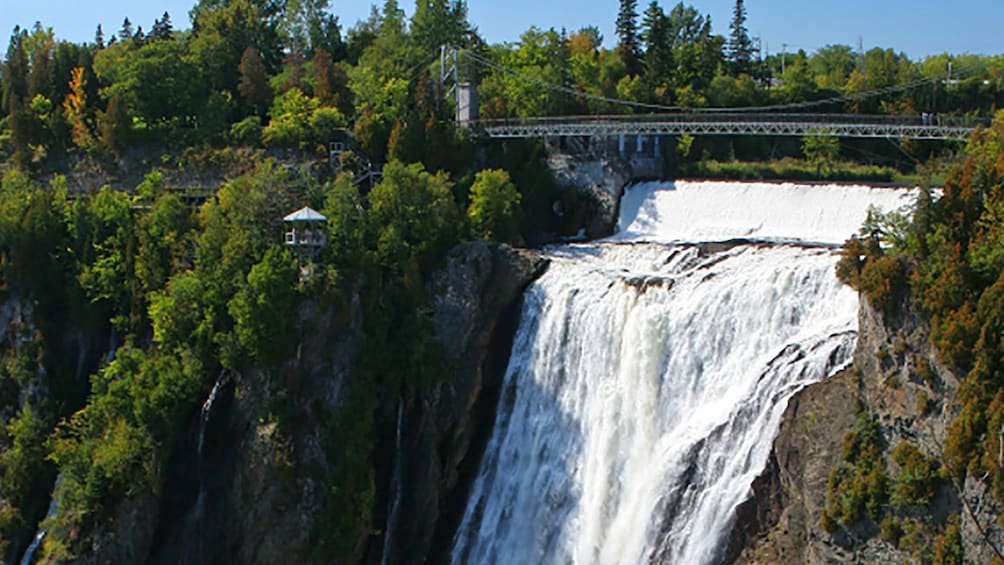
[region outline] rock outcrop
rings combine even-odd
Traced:
[[[740,563],[821,563],[842,562],[899,563],[916,561],[918,550],[883,538],[880,524],[867,517],[850,524],[834,523],[828,532],[821,519],[826,502],[830,471],[842,461],[841,445],[844,435],[855,427],[855,414],[862,410],[876,416],[887,452],[904,440],[913,442],[930,459],[940,462],[947,429],[960,410],[955,400],[959,381],[950,368],[940,363],[929,337],[929,322],[904,299],[899,306],[900,315],[890,316],[875,309],[863,295],[859,315],[859,338],[853,366],[830,379],[804,389],[791,400],[773,447],[771,463],[753,486],[754,496],[738,509],[728,561]],[[961,486],[946,480],[940,484],[924,519],[941,530],[950,515],[959,514],[962,551],[966,562],[990,562],[996,554],[985,538],[1004,539],[996,520],[1000,513],[983,483],[971,477]],[[890,476],[899,471],[889,464]]]
[[[467,493],[494,422],[496,406],[516,327],[522,292],[546,267],[546,261],[532,252],[475,241],[460,247],[451,253],[444,268],[434,277],[430,285],[435,333],[444,346],[451,378],[421,391],[405,408],[398,457],[402,463],[399,483],[389,497],[397,508],[388,511],[388,535],[393,537],[393,543],[385,543],[384,563],[420,563],[439,560],[446,551],[465,505]]]
[[[172,494],[164,503],[149,563],[216,563],[308,563],[312,557],[312,536],[323,499],[324,479],[331,464],[321,443],[320,430],[327,414],[337,410],[343,386],[350,374],[361,332],[361,316],[357,305],[348,305],[348,325],[344,324],[345,313],[309,301],[302,304],[297,315],[301,338],[295,357],[271,370],[255,368],[240,374],[221,374],[217,390],[193,419],[173,456],[163,490]],[[292,410],[296,415],[276,418],[276,409]],[[284,391],[284,399],[276,398],[277,391]],[[295,429],[278,429],[285,424]]]

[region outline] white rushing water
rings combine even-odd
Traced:
[[[770,209],[769,185],[688,182],[684,213],[662,200],[680,196],[677,187],[652,184],[633,188],[622,206],[621,233],[606,242],[550,249],[551,267],[527,292],[493,431],[453,547],[453,563],[713,563],[720,560],[736,507],[749,495],[751,482],[763,469],[788,399],[806,385],[824,379],[849,363],[856,340],[857,295],[834,278],[836,250],[826,246],[774,244],[705,245],[654,243],[650,241],[719,241],[736,237],[773,241],[833,242],[837,235],[819,217],[841,218],[844,239],[857,230],[870,203],[887,209],[903,204],[901,191],[822,186],[782,188],[804,205]],[[756,222],[760,230],[741,235],[727,228],[740,211],[739,232]]]
[[[799,185],[791,183],[749,183],[676,181],[638,184],[628,189],[622,199],[618,234],[611,239],[619,241],[699,242],[741,238],[763,241],[815,243],[819,244],[840,245],[860,228],[870,205],[888,211],[912,204],[915,198],[915,191],[847,185]]]

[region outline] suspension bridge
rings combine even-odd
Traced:
[[[821,100],[814,100],[768,106],[743,108],[712,108],[696,109],[616,99],[555,84],[501,65],[473,52],[462,50],[465,59],[484,70],[506,74],[556,94],[630,108],[631,114],[530,117],[479,120],[477,90],[472,84],[459,81],[460,49],[441,48],[441,76],[444,83],[452,80],[457,122],[488,138],[592,137],[682,135],[735,135],[803,137],[810,136],[965,141],[976,127],[988,125],[989,121],[984,118],[944,116],[928,113],[913,115],[816,114],[804,113],[810,109],[879,97],[930,85],[933,80],[924,78],[898,85]]]
[[[491,138],[587,137],[600,136],[645,135],[742,135],[803,137],[810,136],[831,136],[845,138],[905,138],[923,140],[966,140],[977,125],[985,125],[985,121],[975,118],[943,118],[929,115],[907,116],[842,114],[729,113],[675,113],[670,114],[591,115],[585,116],[543,117],[485,120],[460,120],[475,131]]]

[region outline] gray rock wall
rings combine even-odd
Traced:
[[[516,327],[522,292],[546,267],[546,262],[533,252],[482,242],[473,242],[454,249],[445,266],[430,282],[435,333],[444,346],[452,378],[420,392],[406,407],[401,442],[402,474],[400,483],[399,508],[389,529],[394,541],[383,558],[387,564],[438,562],[446,553],[466,502],[467,489],[477,471],[478,462],[494,423],[495,409]]]
[[[931,459],[940,460],[947,429],[960,410],[955,400],[959,381],[949,368],[940,363],[929,337],[929,322],[904,300],[900,307],[901,315],[889,316],[874,309],[863,296],[859,312],[859,337],[853,367],[827,381],[806,388],[791,400],[772,452],[773,465],[756,481],[766,486],[739,509],[729,561],[740,563],[831,563],[836,562],[891,563],[915,562],[918,554],[909,547],[898,548],[881,537],[879,524],[867,518],[826,531],[821,523],[830,471],[841,461],[841,441],[846,432],[852,429],[859,406],[878,417],[880,430],[887,447],[886,456],[900,441],[911,440]],[[986,537],[1001,547],[1004,535],[996,521],[1000,513],[983,483],[969,476],[964,486],[942,482],[924,519],[942,528],[950,514],[959,514],[964,560],[968,563],[988,563],[996,556]],[[937,375],[925,382],[917,368],[925,359]],[[899,471],[889,466],[890,477]]]

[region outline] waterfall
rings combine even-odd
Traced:
[[[453,546],[453,563],[712,563],[720,561],[736,506],[749,496],[751,482],[763,469],[787,402],[800,389],[849,365],[856,340],[857,296],[835,279],[836,243],[856,231],[870,203],[888,209],[904,203],[906,192],[855,187],[794,187],[717,183],[678,183],[638,186],[624,198],[619,235],[599,243],[551,248],[549,271],[528,289],[502,392],[497,420]],[[781,190],[800,205],[779,207],[773,190]],[[830,225],[842,221],[842,237]]]
[[[226,369],[221,369],[199,412],[193,415],[186,434],[175,444],[162,491],[171,494],[162,499],[157,527],[147,563],[201,563],[218,561],[220,552],[226,550],[214,540],[220,539],[224,523],[221,517],[221,485],[226,475],[211,471],[219,469],[227,447],[224,442],[229,406],[232,401],[232,381],[228,379]]]
[[[221,370],[207,398],[204,402],[201,408],[198,432],[197,451],[198,458],[200,462],[203,454],[205,435],[212,413],[213,406],[217,396],[226,370]]]
[[[48,532],[46,528],[40,523],[39,527],[32,541],[24,553],[19,565],[31,565],[34,561],[34,556]],[[50,498],[50,502],[43,524],[46,519],[51,519],[56,513],[59,507],[57,498],[54,494],[58,491],[62,478],[57,476]]]
[[[204,537],[198,533],[199,528],[204,520],[207,494],[206,474],[207,475],[204,447],[207,430],[213,416],[213,408],[226,372],[222,368],[207,398],[201,408],[198,431],[196,459],[196,472],[198,483],[198,491],[194,508],[186,519],[186,525],[197,531],[194,536],[196,544],[196,550],[201,556],[205,541]]]
[[[402,440],[402,428],[404,409],[404,398],[399,398],[397,413],[395,442],[394,461],[392,476],[390,483],[390,495],[391,499],[388,506],[388,515],[385,528],[384,541],[381,560],[381,565],[386,565],[390,562],[391,550],[394,546],[394,534],[398,528],[401,499],[403,463]]]

